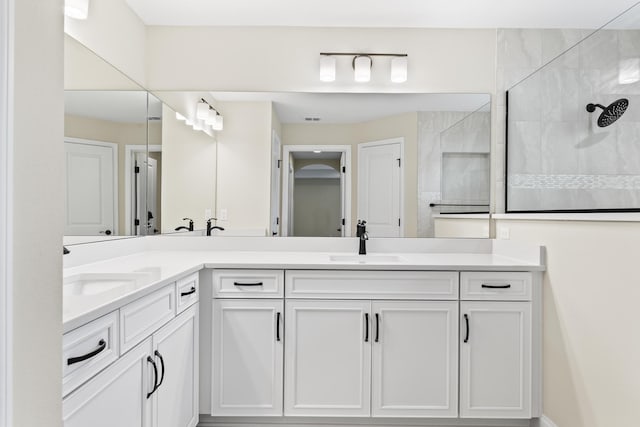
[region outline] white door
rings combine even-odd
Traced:
[[[134,177],[133,181],[132,204],[134,208],[132,212],[132,225],[131,227],[133,235],[144,235],[147,230],[146,224],[147,222],[147,205],[146,201],[147,183],[147,175],[143,172],[146,170],[147,158],[146,152],[136,152],[134,155],[134,162],[133,166],[134,170],[133,177]]]
[[[117,147],[112,144],[96,145],[88,143],[72,142],[65,140],[66,174],[66,212],[65,235],[109,235],[116,234],[116,216],[117,188],[115,184],[117,151]]]
[[[281,143],[278,134],[273,130],[272,139],[271,168],[271,235],[276,236],[280,234],[279,230],[280,226],[280,209],[281,163]]]
[[[160,232],[160,227],[157,221],[157,178],[158,180],[157,160],[152,158],[147,158],[147,174],[146,207],[147,215],[143,218],[146,220],[147,230],[146,235],[152,235]]]
[[[255,416],[282,416],[283,370],[283,303],[282,299],[266,300],[221,300],[217,299],[213,301],[212,396],[212,416],[232,416],[236,415]]]
[[[287,324],[285,336],[286,353],[285,358],[285,415],[308,416],[370,416],[371,335],[369,318],[371,305],[369,301],[319,301],[287,300],[286,305],[286,314]]]
[[[370,237],[403,237],[402,218],[402,177],[401,170],[402,164],[403,138],[358,144],[358,183],[357,187],[358,211],[357,218],[367,222],[367,231]]]
[[[373,334],[372,415],[379,417],[456,417],[458,409],[458,301],[382,301],[373,303],[373,315],[372,322]]]
[[[151,427],[150,405],[151,401],[146,395],[153,390],[154,375],[151,362],[147,359],[151,353],[151,337],[126,354],[64,399],[62,403],[63,422],[65,427]]]
[[[531,418],[531,412],[531,322],[531,304],[527,302],[460,302],[460,359],[460,416],[466,418]]]
[[[182,313],[168,324],[153,335],[153,356],[158,366],[160,378],[158,389],[153,395],[153,427],[196,427],[199,418],[198,403],[198,317],[196,304]]]

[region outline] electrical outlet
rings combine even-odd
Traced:
[[[228,218],[228,213],[226,208],[221,208],[219,212],[219,219],[223,221],[226,221]]]
[[[211,209],[205,209],[204,216],[205,216],[205,220],[207,220],[212,217],[212,213]]]
[[[498,230],[498,238],[501,239],[507,240],[510,239],[510,229],[507,227],[499,227]]]

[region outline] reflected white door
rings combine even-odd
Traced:
[[[280,224],[280,193],[281,177],[280,173],[281,169],[281,157],[280,153],[281,147],[281,143],[278,135],[274,130],[272,140],[271,169],[271,222],[271,235],[276,236],[280,234],[279,230]]]
[[[401,171],[403,138],[358,144],[358,211],[357,218],[367,222],[367,231],[370,237],[403,237],[401,202],[402,204],[402,180]]]
[[[147,209],[146,207],[147,213],[146,219],[147,227],[147,234],[152,235],[160,232],[158,223],[157,222],[157,181],[158,173],[157,160],[149,157],[147,160]]]
[[[116,221],[117,187],[115,183],[115,178],[117,171],[117,147],[113,144],[104,143],[74,142],[65,139],[66,177],[66,212],[65,235],[106,235],[117,234]]]

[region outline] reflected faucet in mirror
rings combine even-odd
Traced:
[[[366,231],[366,221],[362,220],[358,220],[357,227],[357,236],[359,239],[359,255],[366,255],[366,241],[369,239],[368,234]]]
[[[212,230],[217,230],[224,231],[224,228],[219,226],[215,225],[212,226],[212,221],[217,221],[217,218],[209,218],[206,223],[206,233],[207,237],[212,235]]]
[[[180,226],[175,228],[175,231],[185,230],[190,231],[194,231],[194,223],[192,219],[190,218],[183,218],[183,221],[189,221],[188,226]]]

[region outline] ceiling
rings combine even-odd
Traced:
[[[289,0],[256,1],[248,0],[125,0],[146,25],[211,26],[275,26],[352,27],[438,28],[598,28],[635,4],[636,0],[420,0],[325,0],[321,1]]]
[[[70,91],[66,90],[64,95],[65,101],[65,115],[85,117],[114,122],[125,123],[145,123],[147,119],[147,102],[149,110],[149,117],[160,117],[162,109],[161,102],[152,96],[147,99],[147,91]]]

